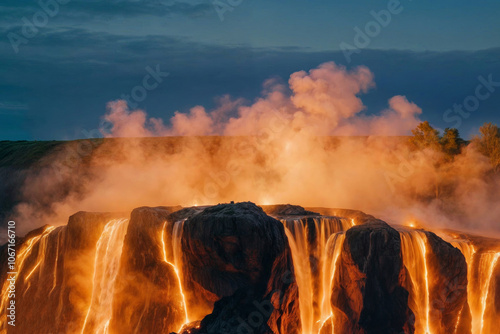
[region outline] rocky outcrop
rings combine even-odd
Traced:
[[[171,209],[163,207],[155,208],[141,207],[132,211],[123,247],[119,272],[116,280],[110,329],[112,333],[167,333],[179,329],[186,319],[179,281],[173,265],[164,260],[167,245],[171,245],[171,239],[167,237],[163,228],[167,229],[167,223],[172,224],[170,219]]]
[[[298,290],[293,278],[294,274],[290,250],[284,231],[283,225],[278,221],[266,215],[262,209],[251,203],[223,204],[208,208],[188,219],[184,224],[182,242],[184,280],[186,289],[190,291],[188,306],[202,303],[215,305],[213,313],[203,319],[198,329],[192,329],[191,333],[232,333],[236,333],[238,328],[249,327],[255,333],[291,334],[300,332],[300,325],[298,303]]]
[[[338,273],[335,277],[331,299],[334,315],[333,323],[336,332],[348,334],[353,333],[395,333],[413,333],[412,313],[408,306],[408,292],[403,288],[402,284],[405,278],[405,271],[401,256],[401,242],[398,232],[383,222],[375,222],[353,227],[346,232],[346,237],[338,264]]]
[[[16,247],[17,254],[16,263],[19,276],[16,281],[16,312],[19,316],[14,327],[9,326],[9,333],[62,333],[78,331],[83,324],[92,288],[92,268],[95,256],[95,245],[100,236],[105,225],[114,215],[107,213],[96,213],[78,212],[70,217],[67,225],[59,228],[45,226],[29,233],[19,241]],[[0,331],[6,329],[2,319]],[[4,315],[0,313],[3,319]]]
[[[467,323],[471,316],[469,306],[467,303],[467,265],[464,255],[456,248],[442,239],[432,232],[424,232],[427,236],[427,244],[429,247],[427,258],[428,268],[430,280],[429,287],[429,293],[431,297],[429,320],[431,328],[435,333],[453,333],[457,325],[457,319]],[[462,333],[467,332],[467,328],[458,323]]]
[[[451,245],[433,233],[420,229],[396,226],[396,230],[385,223],[357,211],[333,209],[329,211],[347,218],[324,216],[297,206],[283,205],[264,207],[274,218],[252,203],[233,203],[206,207],[181,208],[177,207],[137,208],[131,214],[130,219],[115,219],[129,214],[92,213],[80,212],[70,217],[67,227],[44,226],[17,240],[17,259],[19,275],[16,284],[16,310],[19,316],[15,327],[9,327],[8,333],[93,333],[108,328],[110,333],[166,333],[199,334],[218,333],[297,334],[303,331],[323,334],[340,333],[375,333],[394,334],[421,332],[467,334],[479,332],[500,333],[496,324],[500,311],[500,244],[497,240],[451,232]],[[0,247],[0,276],[5,293],[7,247]],[[0,333],[6,332],[5,299],[3,293],[0,314]],[[301,294],[299,311],[299,288],[309,293]],[[360,224],[352,227],[351,218]],[[473,295],[468,302],[467,290]]]
[[[57,328],[57,332],[68,332],[79,330],[83,324],[87,312],[87,308],[91,298],[93,267],[95,259],[95,248],[105,226],[111,220],[117,216],[109,213],[101,213],[79,212],[70,217],[67,225],[64,229],[59,245],[60,254],[53,257],[49,255],[47,256],[55,262],[57,257],[57,275],[56,286],[53,293],[57,295],[60,288],[60,302],[57,307],[57,318],[55,323]],[[39,329],[39,327],[33,327],[33,324],[29,324],[27,328],[34,328]],[[50,296],[50,300],[55,300],[56,296]],[[54,330],[53,325],[47,333]],[[44,331],[39,331],[39,333],[44,333]]]
[[[315,212],[309,211],[300,206],[296,205],[285,204],[283,205],[265,205],[261,206],[264,211],[269,215],[276,217],[302,216],[320,216],[320,214]]]
[[[322,216],[332,216],[341,217],[349,219],[353,221],[355,225],[361,225],[368,222],[372,222],[376,221],[383,222],[373,216],[358,210],[347,209],[335,208],[314,207],[305,209],[320,213]]]

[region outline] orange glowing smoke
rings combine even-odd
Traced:
[[[366,110],[361,96],[375,86],[373,73],[366,67],[347,69],[330,61],[308,71],[293,72],[286,84],[273,79],[264,82],[262,95],[251,102],[226,96],[217,100],[217,106],[211,110],[196,105],[186,113],[177,112],[169,121],[150,117],[142,110],[130,110],[125,101],[112,101],[104,118],[113,124],[107,137],[135,137],[131,139],[105,141],[88,156],[89,174],[99,176],[88,179],[44,213],[30,203],[44,194],[47,184],[58,184],[61,177],[59,166],[68,158],[65,151],[53,157],[55,167],[38,173],[29,179],[24,195],[28,199],[17,207],[19,221],[65,221],[68,216],[80,210],[98,212],[106,211],[121,212],[143,205],[205,205],[234,201],[252,201],[258,203],[298,203],[304,206],[340,207],[361,209],[389,222],[398,222],[409,215],[427,223],[453,224],[475,222],[491,228],[500,214],[500,207],[495,205],[500,197],[500,181],[485,183],[483,176],[489,167],[489,162],[471,147],[458,156],[445,171],[437,169],[433,159],[440,156],[431,152],[413,152],[408,149],[406,138],[378,138],[373,136],[402,136],[410,134],[420,121],[421,109],[403,96],[392,96],[383,110]],[[446,202],[461,208],[459,217],[451,217],[439,207],[440,199],[428,200],[429,193],[434,194],[436,180],[453,180],[459,185],[451,200]],[[75,170],[69,168],[66,178],[74,184]],[[189,136],[163,138],[152,141],[144,138],[157,136]]]

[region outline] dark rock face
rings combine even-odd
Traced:
[[[261,206],[264,211],[269,215],[277,217],[286,216],[320,216],[320,214],[318,213],[306,210],[303,207],[295,205],[286,204],[284,205],[271,205]]]
[[[296,284],[293,280],[293,265],[290,251],[283,226],[280,222],[266,215],[262,209],[251,203],[222,204],[207,209],[187,220],[184,225],[182,242],[184,279],[186,288],[191,293],[189,305],[204,303],[210,305],[222,298],[214,307],[214,313],[204,319],[196,333],[224,333],[235,333],[243,321],[256,333],[286,333],[291,334],[300,332],[300,319],[298,305],[298,292]],[[262,322],[247,317],[255,313]],[[264,305],[270,312],[259,310],[259,305]],[[223,321],[232,318],[233,322]]]
[[[251,333],[272,334],[276,333],[268,326],[267,319],[273,314],[274,308],[269,300],[262,300],[261,296],[257,295],[250,289],[239,289],[232,295],[228,297],[224,297],[214,304],[213,312],[205,317],[201,322],[194,326],[198,328],[188,328],[179,334],[223,333]]]
[[[113,305],[113,315],[110,327],[111,333],[167,333],[178,329],[185,321],[184,307],[178,280],[173,266],[164,261],[163,246],[172,242],[161,233],[171,213],[168,208],[152,208],[142,207],[132,211],[123,247],[119,272],[115,285]],[[167,240],[161,240],[162,236]]]
[[[401,256],[401,241],[398,232],[385,223],[378,221],[359,226],[354,226],[346,232],[346,237],[341,255],[338,264],[338,274],[335,279],[331,300],[334,311],[334,321],[335,331],[341,333],[381,333],[388,334],[413,333],[412,313],[408,306],[408,292],[401,286],[406,276]]]
[[[427,258],[430,281],[430,291],[431,301],[429,318],[430,318],[431,329],[438,333],[453,333],[457,325],[457,318],[461,314],[462,319],[470,318],[470,311],[467,301],[467,264],[463,255],[460,251],[431,232],[425,232],[428,240],[429,250]],[[467,332],[464,328],[462,332]]]

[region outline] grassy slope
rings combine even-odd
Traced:
[[[0,167],[11,167],[19,169],[28,168],[45,156],[55,148],[64,143],[63,141],[0,141]]]
[[[35,165],[42,159],[55,149],[65,143],[61,141],[0,141],[0,218],[3,223],[13,208],[21,199],[21,193],[27,170]]]

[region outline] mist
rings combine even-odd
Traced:
[[[131,110],[123,100],[109,102],[103,119],[112,126],[101,131],[107,139],[98,145],[88,147],[88,153],[75,155],[79,163],[68,164],[68,151],[54,153],[44,168],[30,174],[22,191],[26,200],[15,208],[15,216],[25,232],[44,224],[58,225],[66,223],[68,216],[78,211],[103,211],[128,212],[138,206],[180,205],[185,206],[202,205],[233,201],[252,201],[258,204],[290,203],[308,207],[330,207],[363,210],[391,223],[404,224],[411,221],[427,227],[463,229],[480,233],[498,230],[500,179],[492,173],[489,161],[470,144],[452,160],[442,164],[444,157],[431,150],[412,151],[407,144],[410,133],[421,121],[422,109],[401,94],[390,98],[385,109],[368,114],[360,96],[376,87],[373,72],[362,66],[350,70],[329,61],[309,71],[299,71],[291,74],[287,83],[272,78],[264,82],[261,96],[252,101],[226,96],[219,98],[217,107],[209,111],[202,106],[194,106],[186,113],[177,112],[170,120],[149,117],[144,109]]]

